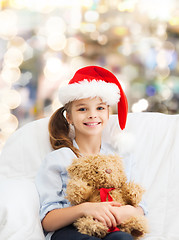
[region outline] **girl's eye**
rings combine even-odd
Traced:
[[[104,107],[98,107],[97,110],[104,110]]]
[[[81,108],[77,111],[86,111],[86,108]]]

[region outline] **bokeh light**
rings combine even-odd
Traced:
[[[44,74],[47,79],[49,79],[49,81],[55,81],[55,80],[59,79],[59,76],[61,72],[61,69],[62,63],[60,59],[53,57],[51,57],[47,59],[46,64],[44,70]]]
[[[9,90],[5,90],[2,94],[2,95],[1,99],[2,103],[6,104],[9,108],[10,109],[14,109],[18,107],[20,105],[21,101],[21,97],[19,93],[20,92],[15,91],[17,90],[10,89]]]
[[[66,45],[66,38],[64,34],[52,34],[54,35],[50,35],[47,40],[47,43],[50,48],[55,51],[59,51],[64,49]]]
[[[132,112],[140,112],[144,111],[148,108],[148,104],[149,105],[147,100],[145,99],[140,99],[138,102],[133,104],[132,108]]]
[[[1,76],[3,81],[7,82],[12,83],[16,82],[20,77],[21,76],[21,72],[19,68],[17,67],[7,67],[7,66],[3,68],[1,72]]]
[[[17,26],[17,19],[18,19],[16,14],[13,10],[7,9],[0,12],[0,37],[4,39],[10,39],[16,35],[18,31]]]
[[[72,37],[71,37],[67,39],[66,44],[64,51],[69,57],[75,57],[80,55],[84,53],[85,49],[85,44],[81,41],[76,38]]]
[[[179,0],[129,0],[125,1],[119,0],[112,1],[92,0],[38,0],[2,0],[0,4],[0,113],[1,117],[0,124],[0,149],[15,129],[32,120],[48,116],[61,105],[58,100],[58,88],[69,81],[77,69],[89,65],[99,65],[110,70],[116,75],[125,91],[129,102],[129,112],[154,111],[169,114],[179,114],[179,65],[178,61],[179,51]],[[114,107],[113,114],[116,111]]]
[[[19,67],[23,61],[23,55],[21,51],[18,48],[12,47],[8,49],[4,56],[4,65],[14,67]]]

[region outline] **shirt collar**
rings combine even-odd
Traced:
[[[76,142],[74,138],[73,140],[73,146],[79,150],[78,144]],[[104,145],[102,140],[101,143],[100,152],[98,153],[102,153],[104,150]]]

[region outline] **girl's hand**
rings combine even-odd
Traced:
[[[116,207],[114,206],[112,209],[112,213],[116,220],[117,225],[119,225],[123,222],[129,218],[133,216],[139,216],[143,215],[143,211],[141,207],[137,207],[137,208],[130,205],[124,205],[126,206]]]
[[[81,204],[83,208],[83,212],[85,216],[91,216],[95,219],[99,221],[109,228],[112,227],[116,227],[118,222],[118,221],[115,216],[119,214],[117,214],[117,209],[121,206],[120,203],[116,202],[104,202],[96,203],[89,202]]]

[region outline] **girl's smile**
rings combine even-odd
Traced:
[[[87,126],[90,127],[95,127],[101,124],[101,122],[87,122],[83,124]]]

